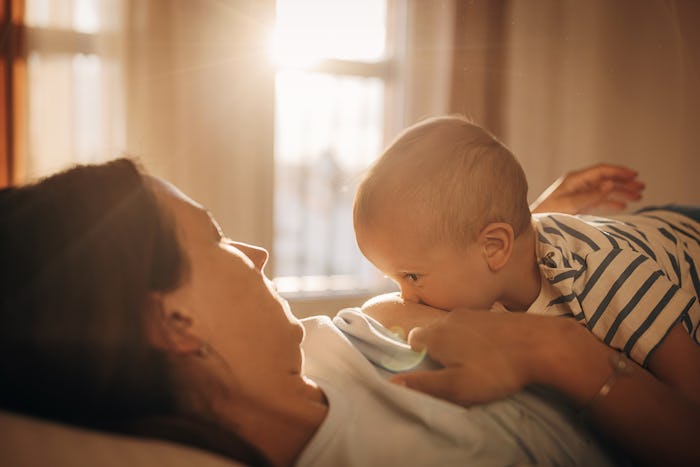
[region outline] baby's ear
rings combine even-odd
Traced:
[[[515,237],[513,228],[510,224],[501,222],[489,224],[481,231],[478,238],[478,242],[481,247],[485,260],[492,272],[498,272],[507,264],[512,252]]]

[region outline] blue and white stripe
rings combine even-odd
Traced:
[[[698,326],[700,322],[700,224],[678,213],[660,210],[653,210],[637,214],[611,217],[575,216],[560,214],[535,214],[533,222],[538,233],[538,257],[542,274],[546,281],[538,298],[528,311],[534,313],[573,316],[606,344],[623,351],[640,364],[646,365],[650,355],[674,325],[680,321],[696,343],[700,344]]]

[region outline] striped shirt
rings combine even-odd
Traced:
[[[649,357],[675,324],[680,322],[696,343],[700,345],[699,325],[700,321],[700,224],[685,216],[670,211],[654,210],[636,214],[609,217],[575,216],[560,214],[534,214],[532,220],[539,238],[536,252],[542,278],[542,286],[539,296],[527,311],[531,313],[573,317],[606,344],[624,352],[641,365],[647,366]]]

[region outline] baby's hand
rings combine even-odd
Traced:
[[[398,293],[388,293],[371,298],[362,305],[361,310],[366,314],[379,322],[388,329],[395,333],[405,341],[411,329],[428,325],[445,316],[445,311],[425,305],[412,302],[407,302],[402,299]]]
[[[585,214],[596,210],[611,211],[618,211],[626,208],[628,203],[640,200],[645,187],[644,183],[637,180],[637,172],[624,166],[608,164],[599,164],[576,171],[570,172],[553,183],[530,207],[533,212],[559,212],[569,214]]]

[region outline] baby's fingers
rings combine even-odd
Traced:
[[[614,190],[618,194],[624,197],[629,200],[637,200],[641,198],[641,194],[645,188],[645,184],[639,181],[633,180],[634,181],[618,182]]]
[[[573,172],[575,174],[580,174],[592,181],[605,178],[624,180],[631,180],[637,177],[638,172],[625,166],[602,163]]]

